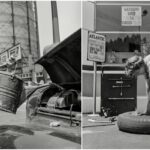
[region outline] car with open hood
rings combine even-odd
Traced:
[[[58,130],[74,133],[76,136],[81,137],[80,133],[81,123],[81,28],[75,32],[63,41],[52,46],[47,46],[46,49],[48,52],[35,63],[42,65],[45,70],[50,77],[50,81],[40,86],[31,89],[27,96],[26,115],[28,120],[31,124],[38,125],[46,127],[52,127]]]

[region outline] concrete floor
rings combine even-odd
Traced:
[[[2,111],[0,111],[0,149],[48,149],[80,149],[81,145],[79,140],[74,140],[74,138],[71,134],[67,134],[64,132],[60,132],[51,128],[47,129],[42,128],[34,126],[34,127],[26,123],[26,105],[25,103],[18,109],[16,114],[13,114]]]
[[[84,115],[83,118],[83,128],[82,135],[83,133],[82,139],[83,137],[82,141],[83,145],[82,146],[83,149],[150,149],[150,135],[134,134],[123,132],[118,130],[118,128],[116,124],[116,121],[114,125],[108,125],[105,123],[97,123],[90,122],[88,121],[89,117],[86,115]],[[99,116],[99,120],[107,120],[109,119],[101,118]]]

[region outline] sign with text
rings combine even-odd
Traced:
[[[8,60],[8,54],[9,53],[5,52],[1,54],[0,57],[0,66],[2,66],[6,64]]]
[[[141,26],[142,24],[142,13],[141,6],[122,6],[122,26]]]
[[[1,53],[0,54],[0,66],[2,66],[6,65],[9,60],[11,57],[15,58],[15,61],[17,61],[21,59],[21,51],[20,44],[19,44],[15,46],[9,49],[8,49],[5,51]]]
[[[12,58],[11,57],[15,58],[16,61],[21,59],[21,54],[20,45],[17,45],[9,49],[8,50],[8,59]]]
[[[91,32],[89,32],[88,37],[88,60],[98,62],[104,62],[105,60],[105,36],[95,33]]]

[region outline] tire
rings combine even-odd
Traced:
[[[129,112],[121,114],[118,117],[117,123],[119,130],[131,133],[144,134],[150,134],[150,116],[148,115],[135,115],[135,112]]]

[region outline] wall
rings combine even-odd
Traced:
[[[90,70],[83,70],[83,66],[93,66],[93,62],[87,61],[87,51],[88,35],[88,31],[94,31],[94,3],[90,2],[83,2],[83,17],[82,15],[83,20],[82,39],[82,107],[83,113],[91,113],[93,110],[93,97],[92,99],[93,93],[93,75],[94,71]],[[138,102],[136,103],[140,104],[139,106],[138,104],[138,109],[141,109],[140,105],[143,107],[144,104],[146,100],[145,95],[146,97],[146,92],[145,81],[143,76],[139,76],[137,79],[137,92]],[[97,96],[96,107],[96,111],[99,112],[100,110],[100,99],[101,91],[101,71],[98,71],[97,74]]]

